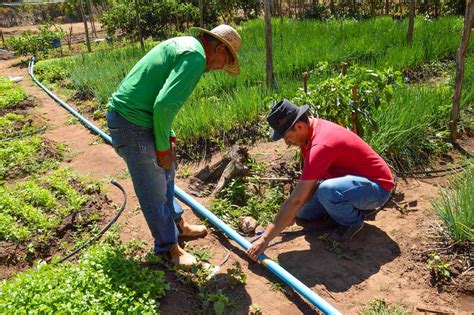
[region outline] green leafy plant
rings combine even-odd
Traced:
[[[56,313],[60,312],[75,313],[116,313],[159,314],[159,299],[164,296],[169,287],[165,281],[164,272],[159,270],[151,270],[140,265],[126,256],[124,247],[119,244],[113,244],[102,243],[90,247],[76,265],[68,262],[58,265],[41,263],[34,269],[18,274],[14,278],[4,281],[1,286],[0,303],[0,313],[4,314],[13,313],[27,313],[33,310],[45,313]]]
[[[50,169],[55,169],[64,153],[64,147],[60,145],[55,145],[49,142],[45,142],[40,138],[36,136],[32,136],[32,137],[20,139],[16,139],[6,142],[0,142],[0,182],[9,178],[17,178],[28,174],[32,174],[38,172],[44,172]]]
[[[21,135],[35,130],[32,125],[32,121],[31,117],[22,114],[8,113],[0,117],[0,140],[2,140]]]
[[[73,225],[78,228],[85,225],[85,231],[92,227],[92,223],[100,219],[100,217],[89,212],[83,214],[79,211],[89,199],[101,192],[101,186],[97,183],[91,182],[75,175],[68,169],[59,169],[44,177],[35,177],[12,186],[0,186],[0,222],[2,222],[0,229],[0,239],[18,244],[29,242],[30,244],[52,242],[51,240],[56,237],[57,230],[66,218],[74,212],[76,220]]]
[[[436,281],[443,280],[449,280],[451,277],[450,267],[450,263],[444,262],[439,255],[434,252],[433,252],[429,254],[429,258],[427,264],[428,267],[431,271]]]
[[[21,35],[9,37],[5,43],[18,54],[26,56],[29,55],[35,55],[40,52],[46,54],[50,50],[56,47],[61,38],[65,36],[65,31],[61,27],[48,23],[43,23],[38,28],[39,32],[35,33],[30,30],[25,31],[20,34]]]
[[[236,284],[246,284],[247,279],[247,275],[244,273],[240,264],[237,260],[233,265],[235,267],[227,269],[227,273]]]
[[[13,108],[17,104],[27,98],[27,95],[21,87],[16,84],[5,77],[0,76],[0,109],[9,108]]]
[[[346,127],[350,127],[360,135],[363,135],[363,122],[369,125],[366,131],[371,131],[375,132],[377,128],[376,122],[373,117],[373,112],[379,109],[382,104],[386,104],[391,101],[394,87],[402,85],[402,78],[400,72],[394,71],[391,68],[381,71],[369,69],[355,65],[348,68],[346,73],[342,73],[324,80],[312,82],[308,85],[308,92],[301,89],[294,99],[295,103],[301,105],[306,104],[311,105],[313,111],[320,117],[334,122]],[[320,63],[311,77],[320,78],[320,72],[327,72],[327,63]]]

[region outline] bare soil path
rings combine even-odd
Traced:
[[[403,214],[392,204],[379,213],[375,221],[368,222],[366,226],[342,254],[330,251],[319,238],[325,231],[313,226],[295,226],[282,234],[265,253],[275,259],[286,269],[345,314],[357,314],[362,306],[375,298],[383,298],[388,302],[404,305],[408,311],[416,313],[417,307],[460,314],[471,314],[474,309],[473,283],[463,291],[447,289],[441,292],[430,284],[430,274],[425,262],[421,261],[421,253],[430,248],[429,235],[436,220],[430,202],[438,193],[437,185],[445,179],[425,180],[408,179],[398,181],[398,205],[407,205]],[[126,211],[119,221],[122,226],[121,236],[122,240],[143,239],[151,246],[152,242],[148,229],[140,212],[130,179],[124,175],[126,166],[110,146],[97,141],[96,137],[80,124],[68,124],[70,115],[35,85],[29,77],[25,68],[10,67],[13,60],[0,62],[0,76],[23,76],[22,87],[39,102],[37,111],[47,120],[49,127],[45,137],[67,144],[73,153],[70,159],[65,163],[80,173],[98,179],[117,178],[126,188],[129,202]],[[263,267],[248,259],[240,247],[218,232],[213,232],[204,239],[192,241],[190,245],[208,247],[213,254],[212,262],[218,265],[229,250],[231,258],[221,266],[220,276],[238,260],[247,276],[247,284],[234,293],[241,296],[241,300],[234,312],[238,314],[248,314],[250,305],[256,305],[265,314],[311,314],[315,310],[288,287],[281,285],[287,293],[272,289],[271,282],[277,278]],[[191,313],[190,304],[187,300],[193,298],[179,283],[172,283],[173,290],[161,301],[161,309],[164,314],[176,314]],[[250,154],[258,160],[277,163],[291,159],[293,151],[281,143],[260,143],[250,149]],[[109,188],[108,196],[117,203],[121,203],[121,194],[113,188]],[[188,221],[199,222],[198,218],[187,208],[184,215]],[[177,179],[177,185],[186,190],[189,184],[187,179]],[[205,166],[205,162],[191,166],[193,173]],[[472,139],[464,145],[474,154]],[[198,199],[205,205],[209,205],[209,199]]]

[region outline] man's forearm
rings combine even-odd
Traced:
[[[283,203],[281,208],[278,214],[273,223],[269,225],[262,236],[268,244],[273,238],[274,238],[284,229],[291,223],[301,206],[297,203],[292,202],[292,200],[288,199]]]

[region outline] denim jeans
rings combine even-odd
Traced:
[[[316,220],[321,219],[326,215],[328,215],[339,224],[345,226],[359,226],[364,220],[364,213],[360,210],[368,210],[383,206],[390,197],[391,193],[383,188],[378,184],[366,178],[357,176],[348,175],[343,177],[335,178],[322,181],[313,195],[297,214],[297,218],[308,220]]]
[[[173,244],[177,243],[178,233],[177,222],[180,220],[183,210],[181,206],[174,197],[174,183],[175,171],[174,166],[166,171],[157,164],[157,158],[155,152],[155,144],[153,130],[150,128],[141,127],[129,122],[115,111],[111,110],[107,114],[107,122],[115,151],[125,160],[145,219],[154,239],[154,253],[160,253],[167,252]]]

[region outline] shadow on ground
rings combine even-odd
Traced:
[[[313,287],[317,284],[323,284],[330,292],[343,292],[348,290],[353,286],[362,282],[378,272],[382,266],[392,261],[401,254],[399,246],[386,233],[375,226],[366,223],[364,229],[350,242],[343,248],[335,248],[329,243],[323,241],[319,238],[324,234],[324,231],[317,232],[309,228],[305,228],[305,239],[310,243],[310,250],[297,251],[299,250],[282,253],[277,257],[280,265],[309,287]]]

